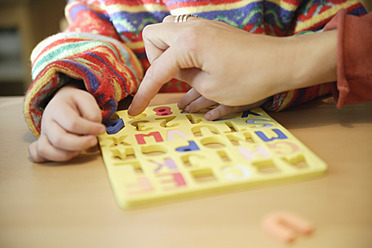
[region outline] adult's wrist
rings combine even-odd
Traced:
[[[331,31],[293,36],[289,38],[289,42],[293,48],[293,63],[291,68],[292,74],[288,84],[288,90],[308,87],[324,83],[333,82],[337,80],[337,30],[331,30]]]

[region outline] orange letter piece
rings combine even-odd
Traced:
[[[310,235],[314,230],[313,225],[307,220],[293,213],[289,212],[274,212],[265,216],[262,222],[263,229],[271,235],[283,242],[288,243],[293,242],[298,235]]]

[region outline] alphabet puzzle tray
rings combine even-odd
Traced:
[[[260,108],[231,115],[225,118],[214,121],[208,121],[204,119],[204,113],[193,113],[181,112],[175,104],[148,107],[140,116],[129,116],[126,110],[117,112],[112,121],[107,127],[107,133],[100,136],[99,141],[104,161],[116,199],[120,207],[125,208],[152,203],[158,201],[184,197],[190,195],[198,195],[228,189],[264,185],[272,182],[307,178],[325,173],[326,164],[307,148],[282,126],[273,119]]]

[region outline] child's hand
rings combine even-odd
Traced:
[[[217,102],[215,102],[207,99],[200,94],[193,88],[184,95],[178,103],[179,108],[191,113],[200,111],[201,110],[213,106],[218,105],[218,106],[209,111],[205,115],[206,120],[215,120],[231,113],[235,113],[240,112],[261,106],[263,104],[268,100],[268,98],[257,102],[252,104],[245,105],[239,106],[228,106],[220,104],[219,106]]]
[[[81,151],[96,145],[97,141],[96,135],[101,134],[105,132],[105,126],[101,123],[102,119],[101,112],[96,101],[92,95],[85,91],[76,88],[72,86],[65,86],[56,93],[46,107],[42,118],[41,129],[41,134],[38,140],[29,145],[29,153],[32,160],[36,162],[57,161],[66,161],[80,154]]]

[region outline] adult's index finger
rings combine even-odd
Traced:
[[[176,76],[177,72],[181,69],[179,65],[178,60],[177,49],[170,47],[155,60],[152,64],[147,71],[131,104],[128,110],[128,114],[134,116],[139,114],[143,112],[145,108],[149,105],[150,101],[154,98],[162,86]]]

